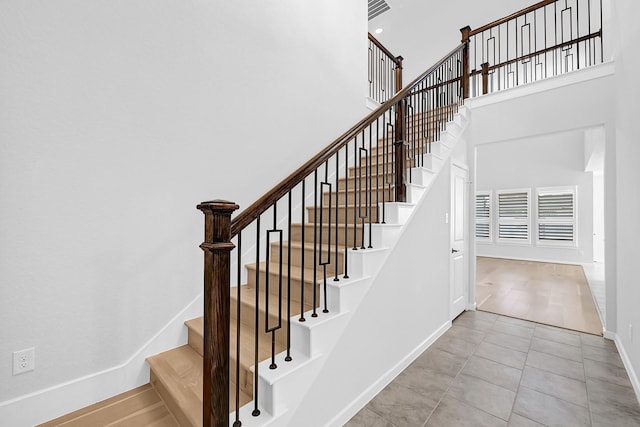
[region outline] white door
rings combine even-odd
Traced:
[[[450,234],[451,238],[450,257],[450,318],[453,319],[466,309],[469,298],[468,271],[468,257],[467,250],[468,234],[467,191],[468,171],[456,165],[452,165],[451,194],[451,209]]]

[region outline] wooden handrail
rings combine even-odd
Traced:
[[[526,59],[527,59],[555,50],[560,49],[564,47],[583,42],[592,38],[596,38],[602,36],[602,32],[599,31],[594,33],[587,35],[562,43],[543,49],[524,55],[518,57],[510,60],[488,66],[487,71],[491,71],[498,68]],[[483,71],[476,71],[471,74],[478,74]]]
[[[557,2],[559,0],[544,0],[533,5],[507,16],[492,22],[476,29],[470,31],[468,36],[472,36],[491,28],[507,22],[511,20],[543,7],[549,4]]]
[[[364,118],[308,161],[234,218],[231,225],[231,237],[237,236],[238,232],[246,227],[282,197],[284,196],[300,182],[329,159],[345,145],[363,131],[367,127],[410,93],[415,86],[439,67],[455,53],[464,47],[464,44],[460,44],[435,64],[415,79],[407,86],[378,108]]]
[[[368,33],[368,39],[373,43],[399,67],[401,67],[402,61],[402,57],[397,57],[395,56],[380,42],[370,33]]]

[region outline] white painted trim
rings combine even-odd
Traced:
[[[56,418],[119,394],[149,382],[149,369],[146,363],[146,357],[186,344],[187,340],[187,331],[184,321],[203,315],[203,297],[202,292],[176,315],[124,362],[116,366],[9,400],[0,403],[0,419],[4,424],[16,427],[36,425]]]
[[[399,362],[383,375],[374,383],[362,393],[324,426],[329,427],[343,425],[359,412],[363,407],[381,391],[414,361],[441,336],[452,326],[452,321],[447,321]]]
[[[631,362],[621,341],[617,333],[610,333],[615,337],[614,340],[615,343],[622,360],[625,367],[631,383],[635,392],[639,405],[640,403],[640,382]]]
[[[609,76],[615,74],[615,63],[612,61],[596,65],[576,71],[552,77],[492,93],[471,98],[465,99],[465,106],[472,109],[475,108],[511,100],[516,98],[552,90],[557,88],[576,84]]]

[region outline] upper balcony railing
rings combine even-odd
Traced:
[[[602,21],[602,0],[545,0],[513,14],[473,30],[467,26],[461,30],[463,43],[468,43],[469,55],[469,95],[474,96],[499,91],[535,81],[559,75],[603,62]]]
[[[403,58],[400,56],[395,56],[375,38],[372,34],[368,33],[368,73],[369,97],[379,103],[383,103],[395,95],[402,87],[402,62]]]

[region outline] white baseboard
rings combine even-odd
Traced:
[[[640,405],[640,382],[638,377],[622,343],[617,333],[609,333],[615,337],[614,340],[619,353],[625,367],[631,383],[635,392],[637,399]]]
[[[452,326],[452,321],[447,321],[394,366],[369,387],[330,421],[326,425],[326,427],[343,425],[359,412],[367,403],[381,391],[416,359],[441,336]]]
[[[17,427],[30,427],[51,420],[147,383],[149,379],[149,369],[145,359],[150,356],[187,343],[187,329],[183,322],[202,315],[203,305],[202,294],[200,294],[175,316],[170,321],[123,363],[107,369],[0,403],[0,418],[2,425]]]

